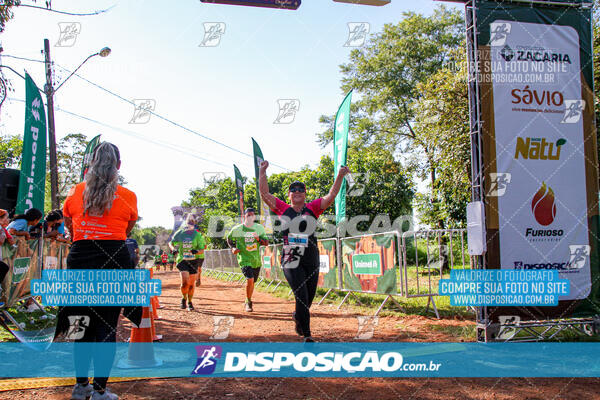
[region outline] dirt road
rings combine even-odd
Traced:
[[[110,388],[124,400],[158,399],[178,400],[186,399],[420,399],[600,399],[600,379],[545,379],[511,378],[380,379],[366,378],[335,379],[331,378],[266,378],[254,379],[179,378],[175,379],[155,379],[109,384]],[[159,272],[154,276],[163,280],[163,293],[160,299],[163,309],[159,310],[160,319],[157,323],[157,331],[164,336],[164,341],[181,342],[206,342],[214,332],[214,317],[229,316],[235,318],[226,341],[300,341],[293,329],[291,318],[294,301],[279,298],[263,292],[256,292],[254,298],[254,313],[243,312],[244,289],[242,285],[224,282],[204,277],[202,287],[196,289],[195,312],[180,310],[179,278],[177,272]],[[468,326],[473,321],[441,320],[419,316],[381,317],[370,341],[420,341],[424,342],[455,341],[456,339],[444,333],[427,328],[429,324],[459,326]],[[312,335],[320,341],[354,341],[358,330],[357,314],[328,305],[316,306],[312,308]],[[52,388],[0,392],[0,399],[15,400],[37,399],[60,400],[69,398],[71,387],[56,387]],[[122,320],[118,335],[118,341],[125,341],[129,336],[130,323]]]

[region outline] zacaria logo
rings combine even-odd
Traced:
[[[531,204],[532,210],[536,220],[540,225],[546,226],[551,224],[554,220],[556,216],[556,211],[555,196],[553,190],[543,182],[541,187],[534,196]]]

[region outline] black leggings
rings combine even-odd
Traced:
[[[121,307],[65,307],[61,310],[64,319],[69,318],[68,325],[72,330],[78,318],[77,326],[84,327],[83,331],[78,327],[79,334],[71,332],[73,336],[67,335],[67,340],[75,340],[74,355],[75,370],[78,383],[83,383],[87,381],[90,364],[93,357],[94,371],[94,388],[100,390],[105,388],[116,352],[116,335]],[[133,267],[130,256],[124,241],[102,240],[95,241],[84,240],[74,242],[67,258],[67,269],[129,269]],[[95,343],[104,343],[100,346],[96,346]]]
[[[309,309],[315,297],[318,282],[319,272],[319,263],[303,263],[301,258],[300,264],[295,268],[283,268],[284,275],[294,293],[296,305],[295,306],[295,317],[299,322],[305,337],[311,336],[310,327],[310,313]]]
[[[97,391],[105,389],[116,352],[116,331],[121,307],[87,307],[87,311],[81,312],[81,317],[89,316],[89,323],[87,323],[87,318],[83,318],[87,325],[83,327],[84,330],[83,337],[75,340],[74,350],[75,354],[75,361],[74,359],[77,383],[84,383],[88,381],[88,375],[90,364],[93,357],[94,371],[94,387]],[[95,343],[104,343],[100,346],[96,346]]]

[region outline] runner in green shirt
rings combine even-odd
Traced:
[[[160,269],[161,260],[161,256],[160,252],[154,256],[154,266],[158,272]]]
[[[234,227],[227,236],[227,242],[233,253],[237,255],[238,263],[244,275],[247,279],[246,292],[247,298],[245,304],[245,310],[249,312],[253,311],[251,298],[253,293],[255,282],[259,275],[262,262],[261,262],[259,245],[268,245],[266,233],[263,226],[255,222],[255,210],[251,208],[247,208],[244,212],[244,222]]]
[[[169,252],[168,257],[169,270],[172,271],[173,269],[173,264],[175,260],[174,256],[172,252]]]
[[[185,310],[187,301],[187,307],[189,311],[195,310],[192,301],[199,268],[201,268],[204,258],[204,251],[206,247],[206,242],[204,236],[198,231],[194,227],[195,222],[193,216],[190,215],[183,226],[175,233],[169,245],[170,248],[177,253],[176,261],[178,270],[180,271],[181,279],[181,291],[182,295],[181,308]]]

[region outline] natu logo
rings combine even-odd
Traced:
[[[521,159],[540,160],[560,160],[561,148],[566,142],[566,140],[562,138],[557,140],[555,143],[547,142],[545,138],[525,138],[517,137],[517,141],[514,158],[516,159],[523,158]]]

